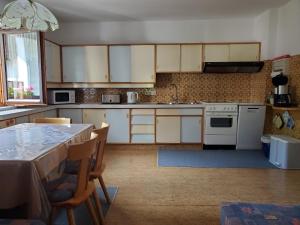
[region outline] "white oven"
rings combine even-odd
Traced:
[[[204,140],[204,144],[209,145],[236,145],[237,126],[238,116],[238,109],[237,105],[232,105],[224,104],[226,105],[219,104],[217,105],[210,105],[206,106],[205,113],[205,117]]]
[[[52,90],[48,91],[48,104],[74,104],[75,102],[75,90]]]

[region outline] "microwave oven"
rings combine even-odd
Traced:
[[[48,91],[48,104],[74,104],[75,102],[75,90],[52,90]]]

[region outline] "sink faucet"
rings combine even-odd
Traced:
[[[178,103],[178,99],[179,101],[178,96],[178,88],[176,84],[172,83],[171,86],[173,86],[175,89],[175,97],[174,94],[172,98],[175,103]]]

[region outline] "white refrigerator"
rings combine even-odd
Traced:
[[[239,150],[256,150],[261,149],[261,136],[263,135],[264,125],[265,120],[266,106],[260,105],[243,105],[239,107],[238,121],[237,140],[236,149]]]

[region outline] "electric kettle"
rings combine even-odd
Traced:
[[[134,104],[138,103],[139,98],[139,94],[136,92],[127,92],[127,103],[130,104]]]

